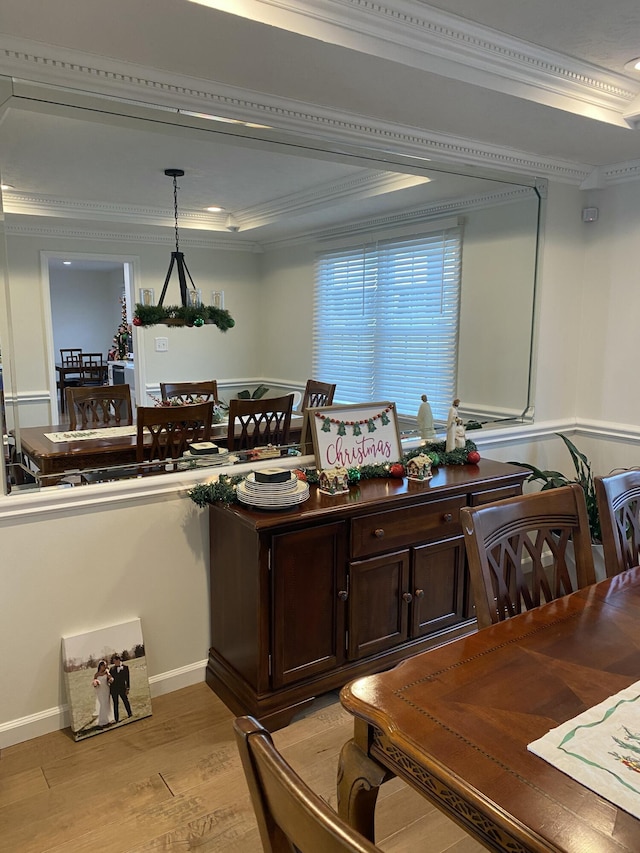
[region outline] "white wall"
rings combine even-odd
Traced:
[[[52,319],[54,338],[54,357],[59,361],[61,348],[79,347],[86,352],[101,353],[105,359],[112,344],[113,337],[121,321],[122,313],[120,301],[124,285],[123,271],[90,271],[76,270],[71,266],[62,270],[53,267],[49,273]]]

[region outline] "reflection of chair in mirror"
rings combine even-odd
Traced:
[[[301,405],[301,410],[303,411],[308,408],[314,408],[332,405],[336,384],[331,384],[309,379],[307,381]]]
[[[74,430],[131,425],[133,424],[132,407],[130,391],[130,386],[125,384],[99,387],[72,387],[65,390],[70,421],[69,429]]]
[[[262,398],[258,400],[246,399],[231,399],[229,406],[227,445],[229,450],[243,450],[265,445],[284,445],[288,443],[293,402],[293,393],[277,398]]]
[[[483,628],[546,602],[556,599],[595,582],[595,574],[584,492],[578,484],[571,485],[519,496],[473,508],[461,508],[460,513],[479,628]],[[576,577],[572,580],[568,562],[567,547],[571,541],[573,546]]]
[[[102,353],[92,353],[82,352],[81,357],[81,365],[82,367],[80,385],[85,386],[99,386],[105,384],[106,378],[106,367]]]
[[[60,350],[61,364],[64,366],[81,366],[82,348],[61,348]]]
[[[248,716],[235,719],[233,724],[241,760],[265,853],[292,851],[303,853],[318,851],[329,853],[373,853],[380,850],[340,818],[324,799],[307,786],[277,750],[269,732],[253,718]]]
[[[146,459],[152,461],[180,458],[190,443],[201,441],[209,441],[211,433],[213,401],[198,404],[172,407],[137,407],[137,461],[142,463]],[[147,435],[151,435],[151,440],[144,441]]]
[[[640,564],[640,469],[635,468],[604,476],[599,476],[594,478],[601,528],[606,574],[610,577]]]
[[[60,394],[60,404],[61,412],[65,412],[65,391],[67,386],[78,386],[82,384],[82,348],[60,348],[60,365],[62,369],[58,374],[57,388]]]
[[[193,403],[196,397],[205,402],[213,401],[214,405],[218,404],[217,380],[206,380],[206,381],[167,383],[160,383],[161,396],[163,401],[173,400],[177,400],[182,404]]]

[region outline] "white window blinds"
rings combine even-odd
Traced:
[[[315,379],[337,383],[335,399],[343,403],[388,400],[395,401],[399,413],[416,414],[422,394],[427,393],[435,417],[444,419],[455,393],[461,269],[461,228],[453,227],[423,235],[380,241],[361,246],[321,253],[317,258],[313,333],[314,337],[313,364]]]

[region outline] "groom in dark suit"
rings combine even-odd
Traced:
[[[109,672],[113,680],[110,685],[110,690],[113,702],[115,722],[119,723],[119,700],[121,698],[129,718],[132,716],[131,706],[128,697],[130,686],[130,679],[129,668],[122,663],[120,656],[114,655],[112,659],[112,665]]]

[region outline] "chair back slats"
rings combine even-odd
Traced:
[[[75,366],[81,367],[82,363],[82,348],[60,348],[61,364],[68,367]]]
[[[262,842],[265,853],[376,853],[379,849],[343,821],[324,799],[310,789],[278,752],[268,731],[252,717],[239,717],[234,722],[234,731]]]
[[[293,403],[293,393],[277,398],[262,398],[258,400],[244,399],[231,399],[229,406],[227,444],[229,450],[251,449],[257,446],[272,445],[284,445],[288,443]]]
[[[69,430],[80,430],[113,426],[133,425],[132,405],[129,384],[93,387],[69,387],[65,389],[67,408],[70,420]]]
[[[218,405],[218,397],[217,380],[204,380],[206,381],[167,383],[160,383],[161,396],[163,401],[174,400],[178,401],[182,404],[190,404],[197,401],[204,402],[213,401],[214,405]]]
[[[336,385],[309,379],[307,381],[301,405],[302,412],[308,408],[317,408],[331,405],[333,401]]]
[[[208,441],[211,436],[213,401],[198,404],[172,407],[137,407],[137,461],[160,461],[179,458],[192,442]],[[146,435],[151,435],[151,441],[145,440]]]
[[[594,478],[601,528],[606,574],[610,577],[640,564],[640,469],[635,468],[604,476],[599,476]]]
[[[105,362],[102,353],[92,353],[82,352],[81,357],[81,385],[102,385],[105,380]]]
[[[479,627],[485,627],[556,599],[596,581],[584,492],[578,484],[515,497],[474,508],[463,508],[460,512]]]

